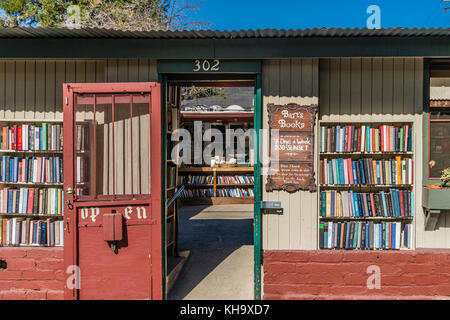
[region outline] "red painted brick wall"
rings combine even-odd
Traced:
[[[264,260],[263,297],[268,300],[273,299],[450,299],[450,250],[418,250],[416,251],[273,251],[264,251]],[[380,289],[368,289],[367,280],[374,273],[367,273],[367,268],[372,265],[379,266],[381,278]]]
[[[64,271],[63,248],[0,248],[0,260],[6,261],[7,265],[7,269],[0,269],[0,300],[21,300],[25,299],[34,300],[42,299],[57,300],[64,298]]]

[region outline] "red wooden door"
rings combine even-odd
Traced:
[[[63,157],[64,177],[64,221],[65,225],[64,242],[64,251],[67,281],[65,291],[65,299],[162,299],[161,187],[161,89],[158,83],[103,83],[99,84],[64,84],[64,153]]]

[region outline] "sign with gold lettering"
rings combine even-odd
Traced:
[[[282,190],[293,192],[300,190],[316,191],[313,165],[314,157],[314,129],[318,105],[303,106],[296,104],[280,105],[268,104],[270,135],[270,164],[266,189],[267,191]]]

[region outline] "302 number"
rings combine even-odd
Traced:
[[[202,60],[204,61],[199,60],[195,60],[194,65],[195,63],[193,70],[195,72],[201,72],[199,71],[208,72],[216,72],[220,70],[220,60],[216,59],[214,60]]]

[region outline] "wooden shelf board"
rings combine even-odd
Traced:
[[[403,152],[400,151],[396,152],[321,152],[320,155],[321,156],[350,155],[366,155],[370,156],[375,155],[412,155],[415,153],[413,152],[407,151],[409,152]]]
[[[0,150],[0,153],[5,153],[24,154],[63,154],[63,151],[61,150],[2,150],[4,149]]]
[[[34,247],[32,248],[40,247],[64,247],[64,245],[46,245],[32,244],[28,244],[10,245],[2,244],[0,247]]]
[[[357,248],[324,248],[318,250],[325,251],[323,250],[336,251],[350,251],[348,250],[355,251],[411,251],[415,249],[405,248],[369,248],[365,249]]]
[[[320,216],[319,218],[322,220],[344,220],[349,221],[347,220],[354,221],[375,220],[412,220],[415,218],[413,217],[324,217]]]
[[[254,202],[254,198],[252,197],[245,197],[247,198],[241,197],[208,197],[203,198],[187,198],[181,199],[182,203],[185,204],[253,204]]]
[[[350,125],[359,124],[371,126],[377,125],[388,125],[393,126],[397,125],[402,126],[407,124],[410,125],[414,124],[414,120],[412,119],[406,119],[403,121],[393,120],[395,121],[384,120],[380,121],[375,120],[373,121],[349,120],[343,121],[323,120],[319,120],[320,124],[319,124],[322,128],[322,126],[339,125],[341,126],[346,125],[346,126]]]
[[[225,172],[252,172],[254,171],[254,167],[239,167],[223,168],[217,167],[219,168],[203,167],[199,167],[197,168],[179,168],[179,173],[186,173],[207,172],[214,172],[214,171],[218,173]]]
[[[0,122],[17,123],[41,123],[58,124],[62,124],[63,122],[63,120],[55,119],[0,119]]]
[[[218,184],[215,186],[220,187],[252,187],[255,185],[253,184]]]
[[[333,185],[327,184],[329,185],[320,185],[321,188],[409,188],[414,186],[411,184],[388,185],[342,185]]]
[[[33,182],[4,182],[0,181],[0,185],[9,185],[28,186],[63,186],[63,183],[51,183]]]
[[[0,213],[0,216],[11,217],[16,217],[25,218],[29,217],[34,218],[62,218],[65,216],[61,215],[42,214],[28,214],[10,213]]]

